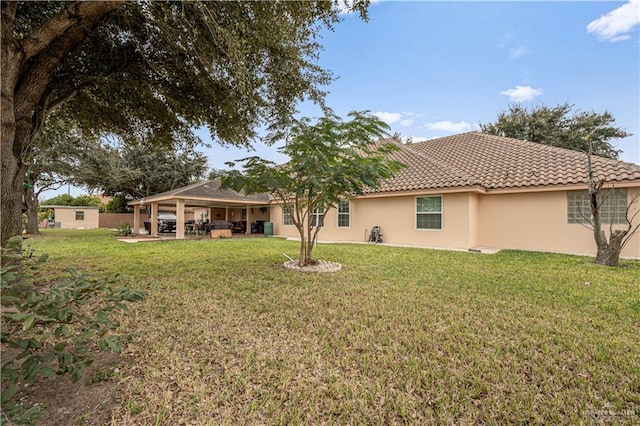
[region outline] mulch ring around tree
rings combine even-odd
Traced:
[[[339,263],[321,260],[318,260],[316,264],[302,267],[298,266],[298,261],[290,261],[284,262],[283,266],[287,269],[299,272],[324,273],[336,272],[342,269],[342,265]]]

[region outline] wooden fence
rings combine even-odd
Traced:
[[[133,227],[134,213],[99,213],[99,228],[116,228],[120,226],[125,223],[127,223]],[[146,215],[141,215],[141,222],[143,216],[146,221]]]

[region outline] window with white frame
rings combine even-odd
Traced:
[[[283,213],[283,225],[294,225],[293,219],[289,212],[287,207],[291,207],[289,206],[284,206],[282,207]]]
[[[318,207],[313,210],[313,211],[310,218],[311,220],[311,226],[314,227],[318,226],[320,227],[324,226],[323,219],[324,221],[324,207]]]
[[[627,193],[626,188],[609,190],[603,190],[599,196],[601,224],[626,224]],[[581,224],[588,223],[592,218],[588,190],[582,190],[580,191],[567,191],[567,212],[569,224]]]
[[[84,220],[84,211],[75,211],[75,220]]]
[[[346,228],[350,227],[350,201],[341,201],[338,203],[337,214],[337,226]]]
[[[421,229],[442,230],[442,196],[429,196],[427,197],[416,197],[416,228]]]

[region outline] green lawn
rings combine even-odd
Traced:
[[[343,263],[339,273],[321,275],[296,273],[282,268],[283,252],[295,257],[299,244],[274,238],[177,241],[129,244],[118,242],[110,232],[50,230],[30,244],[40,252],[49,252],[48,272],[55,277],[70,265],[96,276],[122,272],[125,284],[148,290],[149,296],[121,320],[126,331],[139,333],[138,343],[126,350],[127,362],[120,372],[119,406],[113,413],[114,424],[224,424],[413,423],[490,424],[523,423],[546,424],[594,422],[632,424],[640,422],[640,261],[625,261],[620,269],[598,267],[585,257],[510,251],[493,255],[365,245],[318,245],[315,257]]]

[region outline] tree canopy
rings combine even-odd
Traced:
[[[615,119],[612,114],[607,111],[600,113],[575,110],[573,105],[566,103],[553,107],[542,105],[536,106],[529,109],[519,104],[510,105],[508,111],[499,113],[495,122],[480,124],[481,132],[531,141],[562,148],[589,152],[589,144],[586,139],[589,135],[594,155],[617,159],[620,152],[610,142],[615,139],[627,137],[631,135],[615,124]]]
[[[70,173],[70,178],[73,183],[93,191],[99,191],[108,196],[116,196],[129,200],[144,197],[187,185],[204,178],[207,170],[207,157],[196,149],[198,142],[189,134],[177,135],[170,146],[158,145],[141,141],[125,143],[122,141],[105,139],[84,141],[73,156],[74,166]]]
[[[266,125],[274,129],[286,127],[300,100],[309,99],[325,107],[323,86],[332,80],[331,74],[317,65],[320,31],[338,23],[340,7],[337,1],[271,2],[224,1],[150,2],[111,1],[84,2],[2,2],[2,74],[2,128],[1,145],[2,177],[2,245],[19,230],[22,187],[35,135],[52,112],[59,111],[72,120],[84,134],[115,134],[123,140],[153,140],[155,144],[170,144],[174,133],[206,125],[214,140],[237,145],[249,144],[259,126]],[[356,1],[349,4],[365,18],[368,1]]]
[[[76,147],[81,143],[82,138],[78,131],[67,122],[61,118],[58,113],[48,118],[37,134],[32,138],[32,146],[28,160],[28,165],[25,184],[23,186],[23,197],[26,208],[27,220],[26,226],[28,234],[39,234],[38,201],[43,191],[57,189],[65,184],[69,183],[73,163],[71,158],[76,151]]]
[[[98,207],[102,212],[104,209],[104,205],[101,200],[97,197],[89,195],[79,195],[75,197],[68,194],[60,194],[48,199],[44,200],[41,205],[73,206],[89,206]]]
[[[340,202],[362,194],[367,187],[376,188],[381,180],[389,178],[403,167],[402,163],[390,159],[389,154],[397,150],[397,146],[391,143],[383,143],[378,140],[387,135],[389,126],[367,112],[351,112],[348,116],[351,120],[346,122],[331,113],[314,123],[306,117],[296,122],[286,131],[273,133],[267,138],[273,143],[284,140],[280,151],[289,157],[289,162],[278,165],[258,157],[250,157],[238,161],[244,171],[233,170],[224,176],[222,182],[223,186],[242,191],[247,194],[269,193],[290,217],[301,237],[299,265],[303,266],[315,263],[312,257],[313,244],[321,227],[322,219],[328,210]],[[320,223],[314,223],[311,216],[315,212],[321,212]],[[237,164],[228,163],[232,168]]]

